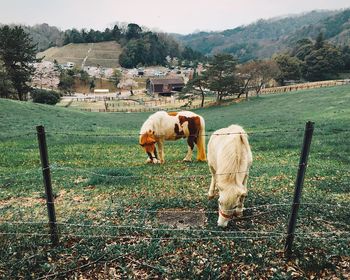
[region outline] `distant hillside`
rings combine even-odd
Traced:
[[[300,15],[266,20],[260,20],[252,24],[220,32],[203,32],[182,36],[177,35],[176,38],[184,44],[196,50],[208,55],[212,55],[219,52],[225,52],[230,53],[238,57],[241,63],[252,59],[269,57],[276,52],[285,50],[289,48],[291,44],[302,38],[309,37],[314,39],[321,30],[326,34],[325,38],[338,43],[348,42],[349,38],[349,10],[344,11],[314,11]]]
[[[306,26],[298,30],[292,34],[284,41],[285,45],[290,45],[303,38],[315,39],[320,32],[322,32],[325,39],[337,44],[342,45],[350,45],[350,9],[348,9],[331,16],[321,20],[317,23]]]
[[[69,44],[62,47],[54,47],[50,48],[43,52],[38,53],[37,57],[44,57],[44,60],[54,62],[52,61],[57,60],[59,64],[64,64],[68,62],[74,62],[80,68],[84,61],[85,66],[99,66],[110,68],[114,68],[119,67],[119,56],[122,50],[120,44],[113,41],[108,42],[95,43],[75,44]]]
[[[62,31],[58,28],[57,27],[48,25],[49,24],[43,23],[45,24],[39,24],[32,26],[25,25],[21,25],[25,32],[29,34],[33,42],[33,43],[37,45],[37,50],[39,51],[43,51],[51,47],[56,46],[62,46],[64,41],[64,32]],[[8,24],[11,28],[17,24]],[[0,26],[1,26],[5,25],[0,22]]]

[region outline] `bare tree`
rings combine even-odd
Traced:
[[[250,89],[254,89],[258,97],[262,88],[272,79],[278,76],[279,70],[278,66],[276,62],[272,60],[267,60],[265,61],[253,61],[245,64],[240,67],[239,72],[239,76],[241,80],[241,88],[240,93],[238,96],[239,98],[242,94],[246,94],[246,99],[248,99],[248,94]]]

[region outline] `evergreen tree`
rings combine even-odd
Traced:
[[[298,41],[297,42],[291,53],[291,56],[293,56],[297,58],[302,61],[304,60],[306,56],[310,54],[314,48],[314,45],[312,41],[308,39],[302,39]]]
[[[94,90],[96,86],[95,83],[95,79],[93,79],[95,78],[91,79],[89,87],[91,93],[92,91],[93,93],[93,89]]]
[[[206,72],[201,72],[203,73],[199,74],[195,72],[193,76],[193,79],[189,80],[185,87],[184,87],[182,91],[182,95],[189,93],[189,92],[194,94],[195,95],[200,95],[201,99],[201,107],[204,107],[205,96],[205,92],[204,89],[208,87],[208,77]]]
[[[337,47],[328,44],[324,44],[324,46],[318,49],[316,48],[309,55],[305,57],[305,71],[304,76],[307,80],[312,81],[316,81],[330,79],[335,78],[338,72],[343,68],[343,64],[341,52]]]
[[[117,25],[114,25],[114,26],[111,32],[113,40],[117,41],[118,42],[120,40],[121,36],[121,31]]]
[[[140,38],[142,33],[142,30],[140,26],[134,23],[129,23],[127,27],[126,38],[127,40],[136,39]]]
[[[113,85],[117,88],[119,83],[120,83],[122,76],[122,74],[120,70],[116,69],[114,69],[113,73],[109,80],[113,83]]]
[[[12,83],[4,66],[4,64],[2,60],[0,58],[0,98],[11,98],[14,92],[14,89]]]
[[[220,102],[224,96],[232,95],[234,94],[238,94],[240,84],[235,72],[236,68],[236,61],[232,55],[228,54],[216,54],[213,58],[206,72],[208,79],[208,88],[213,91],[217,93],[217,102]]]
[[[278,65],[280,71],[277,78],[278,82],[282,85],[284,85],[285,81],[288,80],[300,80],[301,76],[301,72],[302,62],[298,58],[291,56],[287,54],[278,54],[274,59]]]
[[[342,59],[344,63],[344,70],[349,71],[350,71],[350,47],[348,46],[344,46],[342,49]]]
[[[24,101],[27,97],[27,93],[32,89],[29,84],[34,73],[34,68],[32,63],[37,62],[36,55],[36,46],[32,42],[28,34],[24,32],[23,27],[17,26],[11,28],[8,26],[4,26],[0,28],[0,56],[2,59],[8,76],[16,92],[17,98]]]
[[[324,37],[322,32],[320,32],[317,37],[316,40],[315,45],[314,43],[314,48],[317,50],[323,48],[324,44]]]
[[[64,70],[66,71],[61,71],[60,76],[60,80],[58,86],[59,89],[64,93],[70,95],[74,92],[75,79],[74,78],[74,71],[70,70]]]

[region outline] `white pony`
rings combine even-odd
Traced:
[[[243,212],[243,206],[244,200],[247,195],[247,182],[249,169],[252,163],[252,155],[247,135],[243,128],[237,125],[230,125],[232,126],[215,131],[211,137],[208,144],[208,164],[212,177],[208,195],[209,199],[215,198],[214,197],[216,187],[219,191],[219,211],[218,226],[226,227],[229,221],[235,216],[242,216]]]
[[[184,161],[191,161],[195,143],[197,147],[197,160],[202,161],[206,161],[205,144],[205,123],[202,117],[190,111],[170,112],[160,111],[151,115],[144,123],[141,128],[140,133],[139,143],[143,148],[150,158],[146,159],[148,163],[165,163],[164,154],[164,140],[177,140],[183,138],[187,138],[188,148],[187,156],[185,156]],[[158,156],[155,144],[156,142],[158,144],[159,154],[159,159]]]

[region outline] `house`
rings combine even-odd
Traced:
[[[67,69],[73,69],[75,65],[75,63],[71,62],[67,62],[64,68]]]
[[[168,78],[152,78],[147,80],[146,88],[148,93],[154,95],[163,95],[168,96],[175,91],[176,92],[181,91],[182,89],[185,85],[184,81],[182,77],[170,77]]]
[[[136,71],[138,71],[138,76],[144,76],[145,72],[143,68],[140,68]]]

